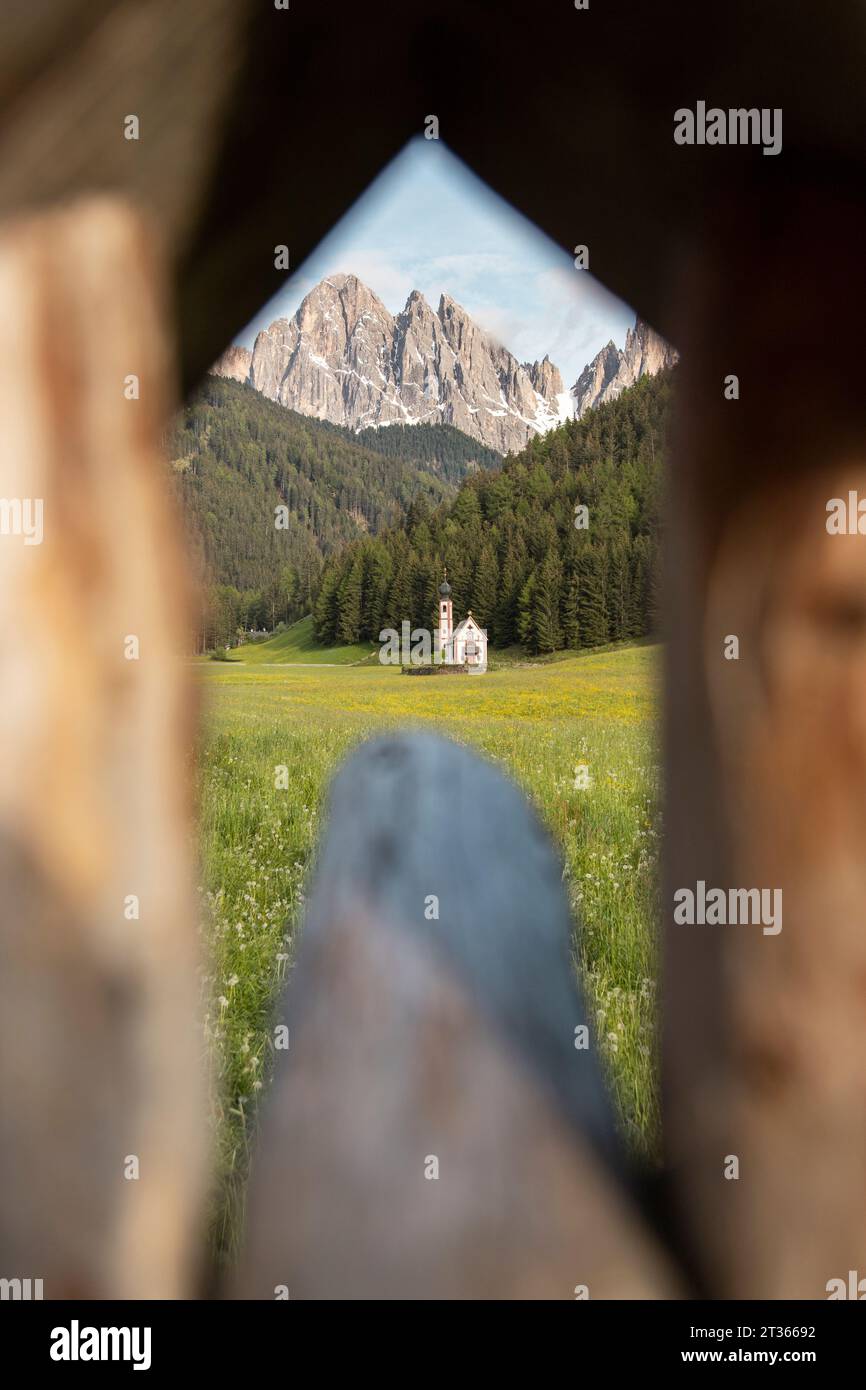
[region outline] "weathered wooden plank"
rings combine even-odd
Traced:
[[[368,745],[339,773],[333,790],[329,821],[296,969],[274,1023],[288,1028],[289,1048],[282,1051],[253,1170],[242,1297],[272,1297],[281,1286],[293,1297],[574,1298],[579,1285],[593,1298],[675,1297],[678,1282],[641,1222],[621,1180],[623,1168],[594,1050],[574,1046],[587,1018],[569,961],[569,915],[555,854],[520,794],[493,768],[459,747],[429,735],[402,735]]]
[[[0,218],[90,193],[111,190],[148,208],[172,256],[179,256],[197,221],[227,117],[225,104],[244,54],[244,30],[253,6],[246,0],[193,0],[179,6],[170,0],[51,0],[4,5],[0,22]],[[137,115],[141,128],[138,140],[125,138],[125,117]]]
[[[826,502],[854,488],[866,495],[866,427],[860,339],[866,293],[862,253],[866,224],[862,206],[825,187],[804,185],[779,194],[740,201],[696,260],[682,332],[683,407],[672,485],[670,650],[667,685],[669,846],[665,898],[665,1130],[680,1214],[712,1294],[745,1297],[827,1297],[827,1283],[866,1261],[866,918],[864,686],[866,679],[866,537],[828,535]],[[689,926],[673,922],[673,893],[700,880],[710,887],[781,890],[781,930],[759,924]],[[740,399],[724,399],[725,377],[738,374]],[[725,659],[728,638],[739,639],[739,659]],[[739,1159],[739,1178],[724,1176],[730,1157]],[[803,246],[809,246],[809,273],[801,270]]]
[[[0,1243],[4,1276],[43,1278],[45,1296],[170,1297],[188,1290],[200,1205],[204,1137],[197,1020],[196,931],[190,869],[190,800],[186,774],[193,727],[188,678],[179,660],[186,640],[187,583],[159,442],[169,404],[171,367],[162,263],[138,214],[107,198],[7,224],[0,232],[0,494],[0,689],[0,895]],[[42,536],[15,525],[41,505]],[[128,400],[124,383],[137,376],[140,398]]]

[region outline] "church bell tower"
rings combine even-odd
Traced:
[[[439,618],[438,647],[439,659],[447,664],[453,663],[453,652],[450,644],[453,633],[452,603],[451,596],[452,591],[447,579],[447,568],[445,568],[443,582],[439,587]]]

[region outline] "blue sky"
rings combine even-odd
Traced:
[[[324,276],[337,271],[354,272],[380,297],[392,314],[401,311],[411,290],[420,289],[435,310],[443,290],[463,305],[476,321],[522,361],[540,359],[547,353],[562,372],[565,386],[570,388],[583,367],[610,338],[621,348],[635,313],[605,289],[588,272],[575,270],[571,257],[485,185],[439,141],[418,137],[406,146],[235,341],[251,348],[257,332],[280,316],[292,316],[305,294]]]

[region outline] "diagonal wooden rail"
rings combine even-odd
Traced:
[[[296,967],[275,1021],[288,1029],[289,1047],[281,1051],[252,1176],[242,1297],[273,1297],[280,1286],[298,1298],[672,1298],[683,1285],[639,1216],[603,1084],[593,1035],[570,961],[571,919],[557,855],[521,793],[497,769],[463,748],[428,733],[369,742],[338,774]]]

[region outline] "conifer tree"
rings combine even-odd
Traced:
[[[333,591],[336,582],[342,633],[356,628],[357,573],[352,573],[357,556],[362,553],[361,633],[376,638],[381,627],[431,626],[443,565],[447,565],[456,622],[471,609],[497,647],[521,640],[531,652],[597,646],[613,639],[633,640],[648,632],[657,601],[656,568],[659,528],[659,472],[664,462],[664,437],[670,390],[670,372],[641,382],[587,415],[529,443],[522,453],[506,460],[500,473],[476,473],[451,503],[412,506],[408,525],[397,525],[329,555],[320,580],[318,551],[304,551],[304,583],[317,586],[316,627],[334,640]],[[574,500],[588,506],[590,531],[574,529]],[[255,592],[241,599],[242,612],[255,610]]]
[[[610,641],[624,640],[628,635],[629,570],[627,552],[621,544],[614,543],[608,548],[606,590]]]
[[[442,581],[438,578],[432,557],[419,556],[413,561],[411,578],[412,594],[412,610],[409,616],[412,622],[413,628],[421,628],[432,631],[438,618],[438,601],[437,584]]]
[[[537,572],[535,592],[535,642],[537,650],[541,653],[552,653],[562,645],[562,635],[559,619],[561,576],[561,565],[556,551],[550,551]]]
[[[580,614],[582,647],[591,647],[604,644],[608,641],[608,619],[605,599],[603,555],[596,547],[590,546],[582,554],[580,562]]]
[[[502,565],[499,587],[499,592],[493,622],[493,640],[498,647],[506,647],[512,644],[518,639],[517,618],[521,584],[514,551],[510,543],[506,550]]]
[[[314,609],[313,624],[315,640],[323,644],[333,644],[336,640],[337,618],[338,614],[337,593],[340,580],[339,572],[335,569],[325,571]]]
[[[402,621],[412,621],[413,595],[412,591],[411,556],[405,552],[397,559],[383,611],[382,628],[389,627],[400,633]]]
[[[655,636],[664,638],[663,620],[662,579],[657,546],[649,544],[644,562],[646,594],[645,608],[646,614],[646,626],[645,631]]]
[[[645,634],[648,624],[647,612],[648,586],[648,572],[645,565],[645,554],[643,548],[643,538],[637,537],[628,560],[629,578],[625,636],[630,639],[640,638]]]
[[[579,595],[579,576],[576,570],[565,576],[562,588],[561,615],[562,640],[565,647],[571,649],[577,649],[580,644]]]
[[[379,634],[383,626],[383,617],[392,570],[392,564],[389,552],[383,546],[371,546],[368,554],[364,588],[364,620],[362,628],[362,639],[377,642]]]
[[[534,570],[527,579],[521,591],[518,604],[517,627],[519,639],[530,652],[534,653],[538,652],[536,628],[536,592],[537,582]]]
[[[337,637],[339,641],[350,644],[359,642],[362,628],[363,565],[363,555],[359,552],[353,560],[339,588],[337,599],[338,614],[337,625]]]
[[[492,632],[499,587],[499,576],[497,559],[490,543],[482,546],[476,565],[472,589],[472,612],[480,626],[487,629],[489,638]]]

